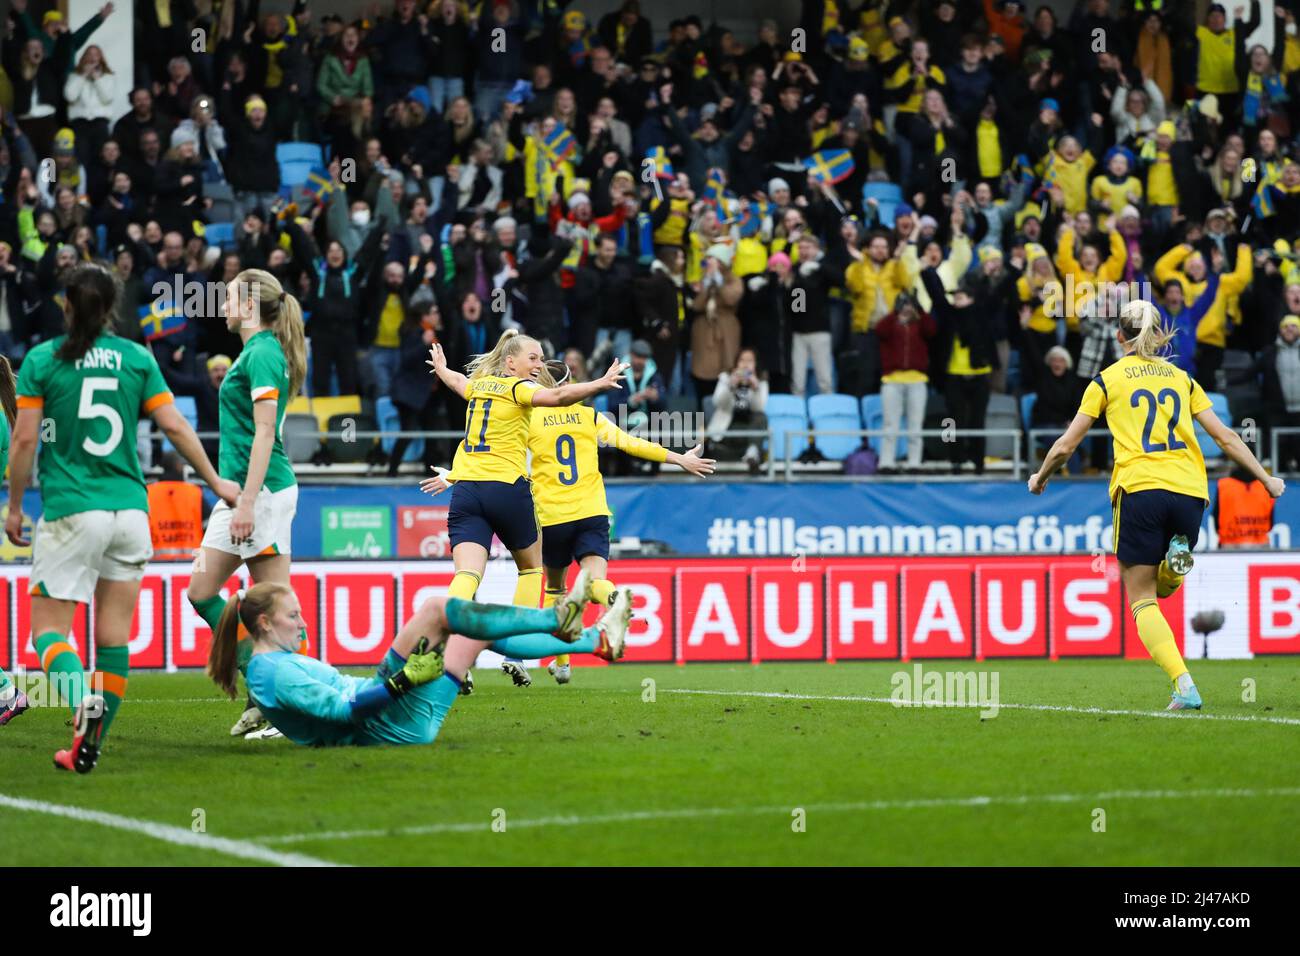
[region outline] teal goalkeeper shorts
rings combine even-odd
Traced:
[[[437,735],[441,725],[436,716],[434,704],[434,688],[436,681],[412,689],[394,701],[381,713],[366,719],[361,726],[358,743],[369,744],[427,744],[433,742]],[[379,678],[372,678],[366,685],[378,684]]]

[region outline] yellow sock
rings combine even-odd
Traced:
[[[545,608],[553,607],[557,600],[566,593],[563,589],[552,589],[548,588],[543,592],[542,603],[542,607]],[[558,666],[565,666],[569,664],[570,660],[570,656],[566,654],[556,656],[555,663]]]
[[[542,568],[534,568],[519,571],[512,604],[537,609],[541,603],[544,580]]]
[[[1168,566],[1166,561],[1162,560],[1157,570],[1157,598],[1166,598],[1176,592],[1183,582],[1183,576],[1177,575]]]
[[[1172,631],[1154,598],[1134,602],[1131,606],[1131,611],[1141,639],[1153,659],[1166,673],[1172,681],[1176,681],[1182,674],[1187,673],[1188,669],[1179,651]]]
[[[601,579],[593,582],[591,586],[591,594],[594,602],[607,606],[611,604],[614,598],[616,588],[613,582],[606,579]]]
[[[478,587],[481,582],[481,576],[476,572],[468,570],[457,570],[449,587],[448,596],[468,600],[474,600]]]

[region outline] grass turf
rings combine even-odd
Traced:
[[[434,747],[307,749],[282,741],[248,742],[227,736],[240,705],[219,700],[202,675],[136,674],[97,771],[82,777],[53,771],[50,756],[69,739],[65,709],[35,709],[0,730],[1,794],[109,812],[190,829],[195,808],[204,809],[208,835],[258,841],[273,849],[348,864],[762,864],[1295,865],[1300,862],[1300,796],[1259,793],[1300,786],[1300,724],[1005,709],[986,720],[974,709],[896,708],[886,703],[679,694],[680,689],[890,697],[892,676],[913,666],[893,663],[637,666],[576,670],[573,684],[559,688],[540,670],[530,690],[515,689],[500,673],[477,672],[477,694],[459,700]],[[9,865],[218,865],[247,863],[209,849],[184,847],[99,825],[0,807],[0,839]],[[1166,703],[1163,677],[1151,663],[1107,662],[927,662],[926,670],[997,670],[1001,702],[1156,711]],[[1209,714],[1300,719],[1300,658],[1192,663]],[[1255,680],[1257,700],[1242,702],[1245,678]],[[1227,796],[1186,793],[1221,789],[1252,792]],[[795,808],[804,809],[806,829],[795,832]],[[1105,832],[1095,831],[1096,809],[1105,810]],[[992,798],[956,806],[953,798]]]

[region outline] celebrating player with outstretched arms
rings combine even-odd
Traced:
[[[1193,565],[1192,550],[1197,542],[1208,495],[1206,468],[1193,423],[1198,421],[1229,459],[1249,471],[1277,499],[1285,489],[1283,480],[1269,476],[1239,436],[1216,417],[1206,393],[1192,377],[1163,357],[1173,333],[1162,328],[1157,310],[1148,302],[1136,301],[1122,308],[1116,335],[1125,355],[1098,374],[1086,388],[1078,414],[1028,482],[1029,492],[1040,495],[1052,475],[1068,460],[1094,423],[1103,413],[1113,436],[1115,464],[1110,484],[1115,551],[1140,639],[1174,684],[1169,710],[1201,709],[1202,700],[1156,599],[1167,597],[1179,588]]]

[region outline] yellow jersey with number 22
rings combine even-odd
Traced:
[[[1119,489],[1129,492],[1160,489],[1208,500],[1208,485],[1204,460],[1195,431],[1194,416],[1212,405],[1205,392],[1187,373],[1170,363],[1128,355],[1103,370],[1087,385],[1079,411],[1098,419],[1104,412],[1113,440],[1115,462],[1109,489],[1112,501]]]

